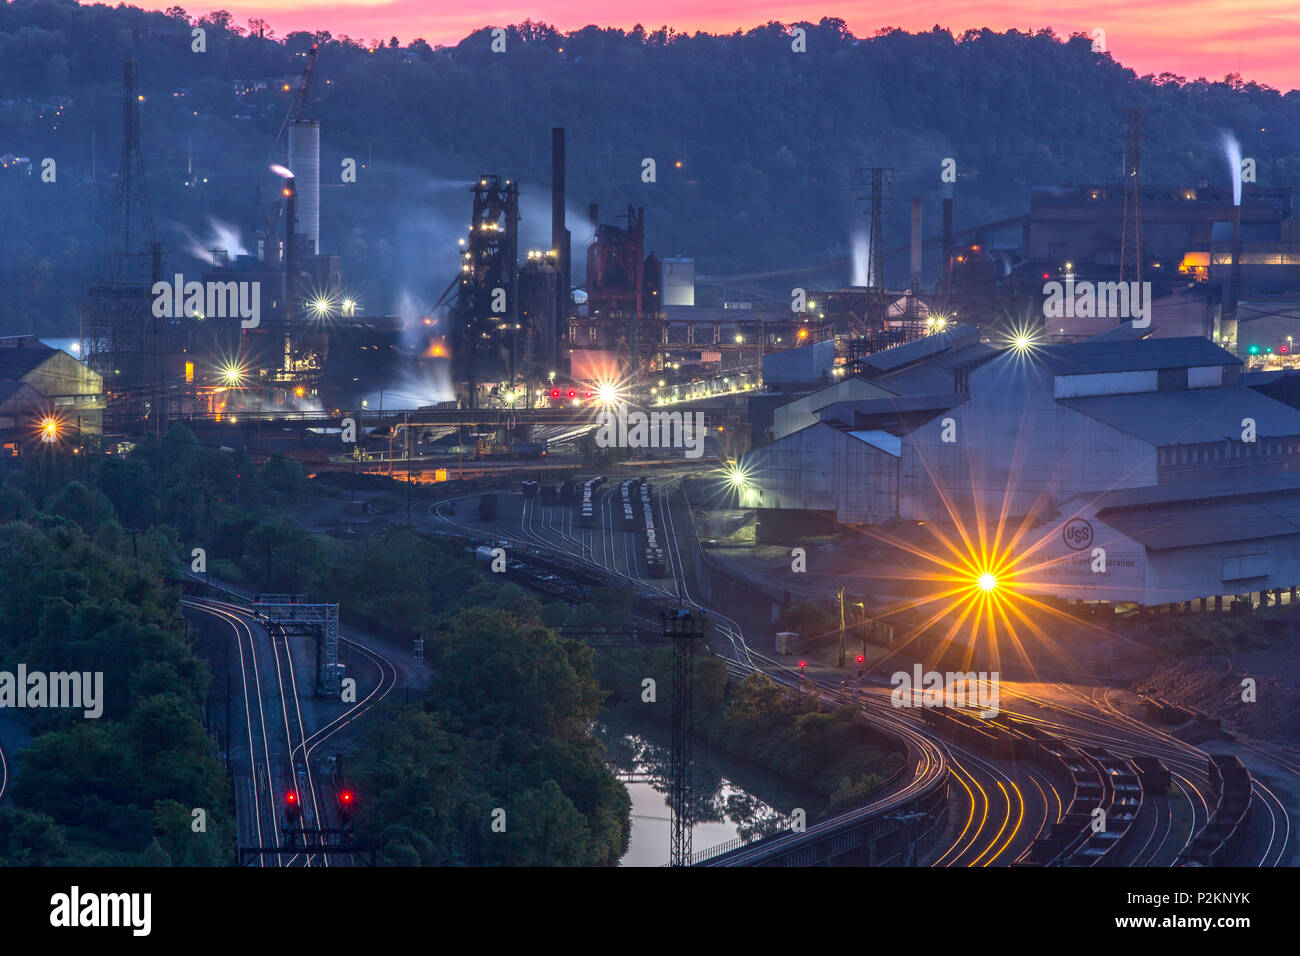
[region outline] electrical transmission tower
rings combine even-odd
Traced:
[[[860,201],[869,203],[868,213],[870,220],[868,258],[868,286],[878,290],[884,290],[883,271],[883,206],[886,201],[892,201],[886,194],[886,188],[894,183],[894,169],[879,167],[861,167],[856,185],[870,190],[867,195],[858,197]]]
[[[1143,279],[1141,178],[1141,122],[1140,109],[1126,109],[1124,116],[1124,164],[1123,173],[1124,195],[1119,281],[1125,281],[1126,273],[1131,273],[1140,285]]]
[[[109,232],[109,246],[98,282],[91,288],[83,329],[82,352],[91,368],[102,375],[111,406],[108,415],[115,429],[151,416],[151,427],[161,435],[165,418],[160,402],[165,385],[164,320],[154,317],[150,306],[153,284],[162,278],[162,246],[157,241],[146,180],[142,150],[138,61],[123,60],[123,143]]]
[[[671,815],[670,866],[689,866],[692,858],[693,692],[694,661],[696,642],[707,635],[707,617],[702,613],[696,615],[686,610],[662,612],[663,634],[673,645],[673,689],[669,803]]]
[[[894,169],[881,167],[860,167],[856,185],[869,190],[866,195],[858,196],[859,201],[868,203],[867,213],[870,218],[867,259],[867,278],[868,290],[866,315],[869,330],[883,330],[888,306],[884,282],[883,214],[885,202],[892,201],[885,191],[894,183]]]

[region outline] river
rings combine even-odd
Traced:
[[[820,805],[815,797],[796,788],[783,778],[696,741],[694,748],[695,825],[692,830],[693,852],[699,852],[743,836],[764,835],[782,827],[793,808]],[[670,848],[670,817],[666,783],[670,738],[669,728],[630,720],[615,712],[594,727],[596,735],[606,746],[611,762],[627,788],[632,801],[632,828],[628,850],[619,863],[624,866],[658,866],[668,864]]]

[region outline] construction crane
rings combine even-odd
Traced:
[[[307,54],[307,61],[300,80],[295,98],[286,114],[268,157],[268,164],[277,157],[285,130],[290,122],[297,122],[303,119],[315,72],[316,61],[320,45],[314,42]],[[284,213],[283,203],[276,202],[268,209],[263,200],[262,187],[258,185],[254,213],[254,234],[257,239],[264,240],[276,234],[278,224]]]
[[[307,54],[307,59],[294,101],[287,112],[267,160],[270,164],[277,155],[284,132],[289,123],[302,121],[315,72],[316,60],[319,50],[319,44],[314,43]]]
[[[311,85],[314,77],[315,67],[319,44],[313,44],[308,54],[307,61],[299,86],[291,117],[292,121],[296,122],[302,120]]]

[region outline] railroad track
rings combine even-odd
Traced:
[[[331,826],[331,800],[321,792],[321,782],[311,760],[318,747],[346,729],[387,696],[397,684],[398,672],[390,660],[362,643],[340,636],[340,643],[373,666],[379,677],[366,694],[342,713],[310,732],[304,715],[291,644],[283,633],[276,634],[264,628],[247,607],[206,598],[184,597],[183,606],[230,628],[235,640],[244,731],[239,740],[247,742],[247,756],[238,758],[247,768],[247,776],[236,770],[236,803],[241,845],[280,846],[283,803],[289,793],[295,794],[302,812],[302,826]],[[328,856],[306,852],[289,855],[258,855],[258,866],[297,866],[332,865]],[[226,728],[230,738],[232,768],[236,765],[233,728]]]

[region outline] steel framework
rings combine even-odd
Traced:
[[[317,693],[322,696],[338,698],[341,690],[338,662],[338,634],[339,604],[309,604],[294,600],[298,595],[276,594],[259,594],[254,597],[252,607],[255,616],[288,635],[316,634],[318,641],[317,670]]]
[[[707,617],[702,613],[697,615],[685,610],[662,612],[663,634],[673,644],[673,690],[669,804],[671,813],[670,866],[689,866],[692,860],[693,692],[694,657],[697,640],[706,637]]]

